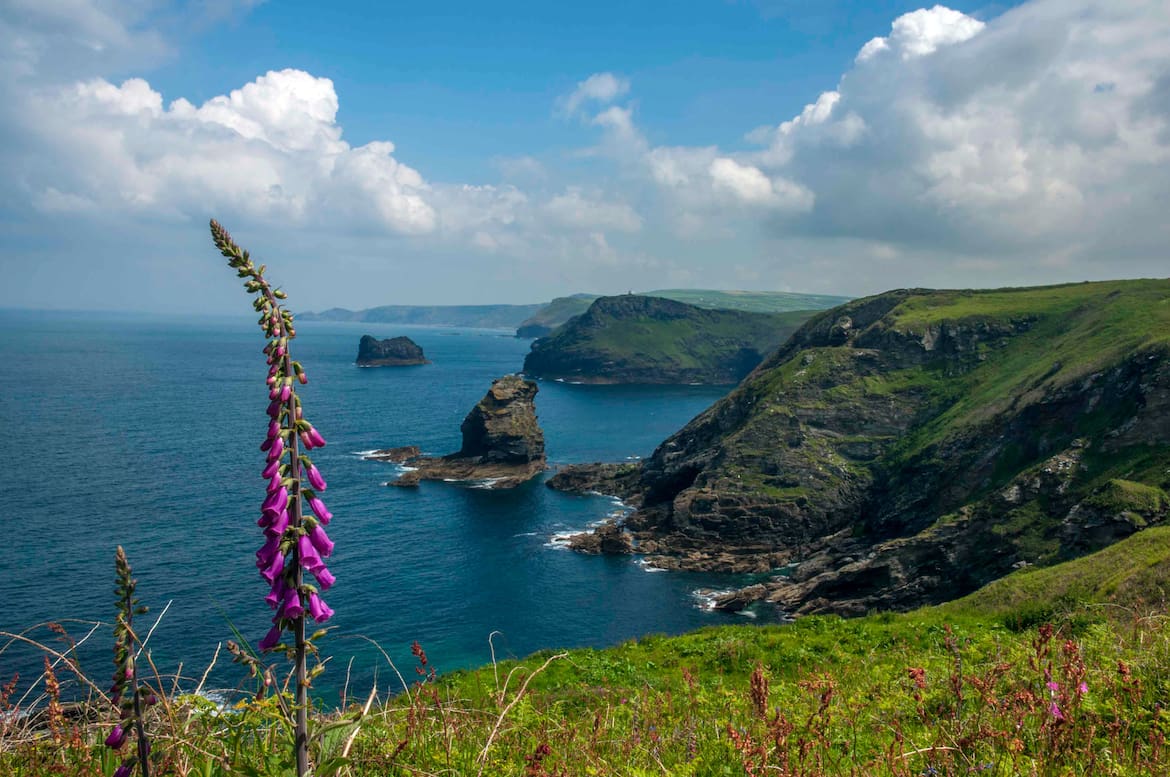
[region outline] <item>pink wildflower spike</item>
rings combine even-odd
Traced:
[[[1056,702],[1051,702],[1049,709],[1049,713],[1057,720],[1065,721],[1065,716],[1059,708]]]
[[[280,462],[279,460],[271,460],[262,472],[261,474],[263,478],[270,479],[279,472]]]
[[[1056,693],[1059,689],[1059,684],[1054,681],[1049,681],[1046,685],[1050,691]]]
[[[310,541],[314,547],[322,557],[329,557],[332,553],[335,544],[330,540],[322,527],[319,525],[313,528],[308,534]]]
[[[308,430],[307,434],[313,442],[314,447],[323,447],[326,445],[326,441],[314,427],[312,427]]]
[[[332,515],[326,507],[322,500],[316,496],[308,497],[309,506],[319,522],[323,525],[328,525],[332,517]]]
[[[322,623],[328,620],[335,613],[315,592],[309,594],[309,612],[312,618],[318,623]]]
[[[1088,693],[1088,687],[1086,682],[1082,681],[1079,685],[1077,690],[1079,694],[1084,694]]]
[[[278,626],[273,626],[265,636],[258,644],[258,649],[262,652],[270,651],[278,645],[280,640],[282,631]]]
[[[327,490],[327,486],[326,482],[314,465],[309,465],[307,472],[307,477],[313,488],[318,491],[323,491]]]

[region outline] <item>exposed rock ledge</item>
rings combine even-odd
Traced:
[[[421,480],[461,481],[478,481],[488,488],[499,489],[516,487],[547,469],[543,434],[537,422],[534,401],[538,385],[513,374],[497,379],[484,397],[469,413],[461,425],[463,440],[460,451],[438,458],[420,456],[417,446],[408,446],[375,452],[368,458],[379,458],[403,464],[411,468],[390,484],[401,487],[417,486]]]

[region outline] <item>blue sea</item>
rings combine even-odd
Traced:
[[[254,642],[266,632],[269,615],[252,555],[263,539],[255,523],[264,494],[262,441],[267,420],[263,338],[253,321],[0,311],[0,438],[4,442],[1,630],[15,632],[46,621],[61,621],[75,639],[90,631],[85,622],[113,620],[113,550],[124,545],[135,572],[140,599],[152,609],[140,631],[169,605],[149,641],[158,669],[198,679],[234,627]],[[558,494],[537,480],[509,492],[425,482],[417,490],[386,487],[399,470],[359,455],[373,449],[417,443],[429,455],[458,450],[460,421],[499,375],[519,371],[530,343],[503,331],[309,322],[299,324],[292,352],[307,368],[311,383],[301,389],[306,415],[329,441],[312,456],[330,485],[323,496],[335,517],[328,530],[337,547],[330,566],[339,581],[326,597],[336,614],[321,648],[331,661],[314,689],[324,704],[335,704],[348,672],[351,694],[398,686],[374,640],[410,678],[412,641],[419,641],[439,673],[488,663],[490,633],[499,657],[520,657],[543,648],[605,646],[650,633],[675,633],[736,618],[703,610],[693,591],[743,583],[732,577],[646,570],[636,558],[588,557],[558,547],[554,536],[599,522],[619,506],[611,498]],[[551,464],[639,458],[726,392],[726,387],[616,387],[541,382],[536,402]],[[359,337],[366,333],[381,337],[407,335],[421,345],[433,365],[363,370],[354,364]],[[110,631],[103,626],[80,649],[84,669],[102,684],[111,672]],[[0,651],[0,683],[18,671],[27,681],[39,674],[40,660],[18,644]],[[245,676],[224,654],[210,677],[212,687],[236,688]],[[43,640],[57,637],[40,628],[29,635]]]

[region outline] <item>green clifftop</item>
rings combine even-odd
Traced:
[[[634,295],[597,298],[585,313],[572,319],[549,336],[535,341],[523,364],[526,375],[588,383],[633,383],[656,384],[691,383],[727,384],[739,381],[813,313],[809,311],[769,314],[705,309],[667,299]]]
[[[752,598],[765,597],[792,611],[861,613],[875,607],[905,608],[959,597],[1021,565],[1047,565],[1095,550],[1166,518],[1170,480],[1170,281],[1141,280],[982,291],[900,290],[856,301],[815,316],[732,392],[663,443],[642,466],[635,486],[625,488],[641,508],[626,521],[643,551],[659,566],[764,572],[790,563],[789,573],[753,590]]]
[[[705,309],[733,310],[757,313],[774,313],[825,309],[849,302],[848,297],[787,292],[686,289],[669,289],[638,293],[640,296],[666,298]],[[544,337],[573,317],[584,313],[599,295],[577,294],[569,297],[559,297],[524,321],[517,330],[517,337]]]

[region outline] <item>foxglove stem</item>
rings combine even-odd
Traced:
[[[320,527],[332,517],[315,495],[303,493],[303,478],[321,492],[327,487],[324,479],[308,459],[301,460],[301,448],[308,450],[325,445],[325,439],[304,420],[303,408],[293,388],[293,377],[303,385],[307,380],[303,366],[292,360],[288,347],[295,334],[292,315],[279,304],[287,296],[264,279],[264,265],[256,269],[247,253],[234,243],[225,229],[213,220],[210,226],[214,244],[242,280],[247,291],[256,295],[253,305],[267,340],[263,349],[268,367],[266,383],[270,400],[266,411],[270,419],[267,437],[260,449],[268,455],[263,475],[269,481],[259,523],[268,539],[256,554],[259,571],[272,587],[265,601],[277,611],[272,627],[258,645],[262,652],[276,649],[285,630],[292,631],[296,680],[294,747],[297,777],[308,774],[307,732],[306,607],[319,623],[332,615],[332,611],[304,581],[304,570],[312,571],[324,591],[334,582],[320,555],[332,553],[333,543]],[[317,520],[305,526],[302,501],[309,497]],[[283,463],[284,454],[288,454],[288,464]]]

